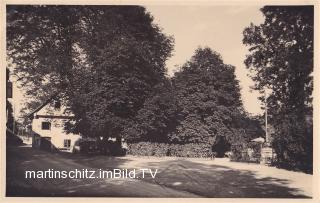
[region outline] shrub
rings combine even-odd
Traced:
[[[134,143],[128,144],[128,149],[127,154],[138,156],[157,156],[161,157],[164,156],[185,157],[204,157],[202,158],[211,157],[212,155],[211,150],[211,146],[207,144],[197,143],[192,143],[181,145],[183,144],[172,144],[162,143],[142,142],[137,142],[139,143]]]
[[[255,143],[248,143],[245,145],[232,145],[231,148],[232,153],[230,159],[231,161],[242,162],[250,162],[259,163],[261,154],[260,151],[260,145]],[[253,150],[251,155],[249,155],[248,150],[249,149]]]

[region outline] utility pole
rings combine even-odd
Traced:
[[[266,140],[267,145],[269,141],[268,136],[268,120],[267,116],[268,112],[267,107],[267,94],[265,90],[265,126]]]

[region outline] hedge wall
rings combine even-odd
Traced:
[[[212,157],[211,146],[206,144],[197,144],[193,143],[181,145],[179,144],[154,143],[149,142],[141,142],[137,143],[132,143],[128,144],[128,149],[127,154],[131,155],[140,156],[160,156],[158,157],[164,156],[185,157],[201,157],[205,158]]]

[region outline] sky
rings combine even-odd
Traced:
[[[241,5],[232,6],[214,5],[144,5],[154,18],[154,22],[161,28],[163,32],[174,37],[175,42],[173,56],[167,62],[168,74],[172,76],[175,71],[188,60],[189,60],[197,48],[207,46],[221,54],[224,63],[232,65],[236,67],[235,72],[236,76],[240,83],[242,99],[245,109],[250,113],[256,115],[262,113],[260,101],[256,98],[260,95],[256,91],[251,92],[250,87],[255,83],[246,75],[249,73],[244,64],[245,57],[248,52],[248,48],[242,44],[242,33],[245,27],[249,26],[251,22],[255,24],[260,24],[264,20],[259,6]],[[21,92],[14,84],[13,98],[21,98],[14,101],[15,111],[15,117],[19,119],[19,112],[25,101],[26,101]]]
[[[203,47],[207,46],[221,54],[224,63],[232,65],[236,67],[235,72],[236,76],[240,83],[242,99],[245,109],[250,113],[256,115],[262,113],[260,101],[256,98],[260,95],[256,91],[250,92],[250,88],[254,83],[247,74],[249,73],[244,64],[246,54],[249,54],[248,47],[242,44],[243,34],[244,28],[249,26],[251,22],[255,24],[263,23],[264,19],[259,6],[247,6],[238,5],[234,6],[216,5],[175,5],[150,5],[152,6],[145,5],[146,9],[153,15],[154,21],[159,27],[163,29],[163,32],[174,37],[175,41],[175,45],[173,55],[167,62],[168,74],[171,75],[193,55],[195,50],[199,47]]]

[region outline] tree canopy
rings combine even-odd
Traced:
[[[266,19],[262,25],[252,25],[244,30],[244,35],[243,42],[250,47],[250,53],[245,60],[245,64],[252,73],[252,77],[255,82],[254,88],[263,92],[270,88],[271,93],[267,100],[269,119],[276,130],[273,143],[277,153],[279,162],[287,164],[294,167],[312,168],[312,122],[308,122],[309,118],[312,117],[312,99],[313,81],[312,77],[313,67],[313,6],[265,6],[261,10]]]
[[[173,39],[163,34],[158,26],[153,23],[153,18],[143,7],[137,6],[14,6],[8,6],[7,30],[8,42],[8,54],[16,65],[15,73],[21,80],[22,86],[27,89],[27,94],[32,96],[35,100],[42,101],[52,95],[58,93],[70,108],[75,115],[75,120],[67,125],[68,131],[80,132],[94,136],[117,136],[123,128],[135,115],[142,106],[146,98],[151,94],[153,87],[163,80],[166,74],[165,61],[171,54]]]
[[[235,75],[235,66],[224,64],[220,54],[208,48],[200,48],[196,50],[194,56],[182,66],[180,70],[171,78],[166,77],[165,61],[170,57],[173,46],[173,39],[163,34],[160,28],[154,23],[151,15],[142,6],[8,6],[7,23],[7,50],[8,56],[16,66],[14,74],[20,79],[21,85],[35,101],[28,104],[28,108],[35,108],[40,103],[50,98],[60,99],[74,115],[74,119],[66,123],[65,130],[69,132],[80,133],[85,136],[98,137],[124,137],[130,142],[145,141],[183,144],[192,143],[198,143],[210,146],[224,142],[228,144],[246,142],[253,138],[261,135],[261,127],[245,113],[241,100],[239,82]]]
[[[220,55],[207,47],[197,49],[191,59],[185,63],[173,77],[156,86],[154,94],[146,100],[142,109],[140,109],[134,121],[125,132],[131,139],[128,141],[135,142],[145,141],[152,142],[159,142],[180,144],[197,143],[204,147],[210,147],[215,146],[223,148],[218,156],[224,156],[224,152],[230,150],[231,145],[243,147],[254,138],[265,135],[258,120],[251,117],[244,111],[240,95],[240,90],[239,83],[234,73],[235,67],[224,64]]]
[[[185,142],[208,142],[213,144],[217,136],[224,136],[231,139],[232,129],[233,112],[241,111],[242,105],[238,80],[235,78],[233,66],[224,64],[220,55],[209,48],[200,48],[195,51],[194,56],[186,63],[181,67],[181,71],[177,72],[173,79],[173,83],[181,110],[179,117],[180,122],[177,127],[175,135],[172,139]]]

